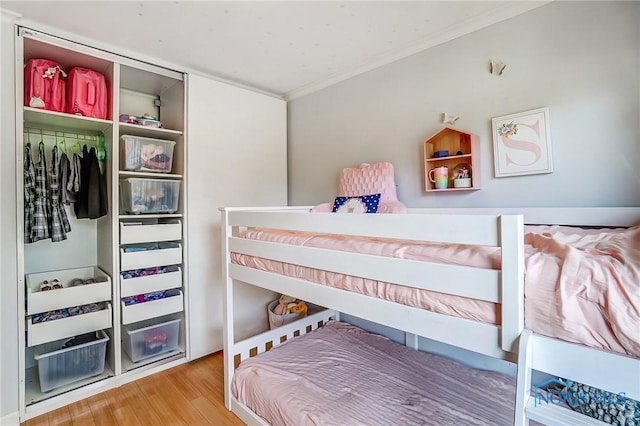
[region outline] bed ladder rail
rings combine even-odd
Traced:
[[[555,395],[545,395],[537,387],[548,383],[549,379],[542,383],[532,383],[532,371],[536,370],[557,377],[589,385],[609,392],[613,395],[621,395],[636,400],[640,400],[640,359],[537,335],[525,328],[520,338],[519,346],[517,388],[515,412],[515,426],[524,426],[529,424],[530,419],[546,425],[558,426],[563,425],[586,425],[603,426],[603,422],[558,405],[562,398]]]

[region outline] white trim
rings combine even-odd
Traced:
[[[536,1],[532,2],[509,2],[458,24],[447,28],[439,33],[430,35],[409,44],[403,48],[386,54],[381,54],[376,57],[325,78],[287,92],[283,96],[286,101],[290,101],[305,96],[353,77],[383,66],[476,31],[547,4],[550,1]]]
[[[12,413],[11,413],[0,418],[0,426],[18,426],[20,423],[20,419],[19,412],[17,411]]]

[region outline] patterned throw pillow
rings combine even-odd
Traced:
[[[332,211],[338,213],[376,213],[378,209],[381,194],[375,194],[360,196],[340,196],[336,197],[334,203]]]

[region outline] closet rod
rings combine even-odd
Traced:
[[[65,132],[61,130],[54,130],[38,129],[29,127],[25,127],[23,132],[25,135],[28,134],[39,136],[41,135],[46,136],[50,136],[69,139],[82,140],[88,138],[94,138],[102,136],[100,135],[96,135],[88,134],[80,132]]]

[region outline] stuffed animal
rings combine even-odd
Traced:
[[[283,295],[280,296],[278,305],[274,308],[273,313],[277,315],[284,315],[288,313],[289,305],[292,304],[295,306],[296,299],[292,297],[283,294]]]
[[[306,316],[307,312],[307,307],[304,301],[299,301],[299,302],[294,305],[294,306],[289,308],[289,312],[291,313],[295,313],[299,315],[299,317],[303,317]]]

